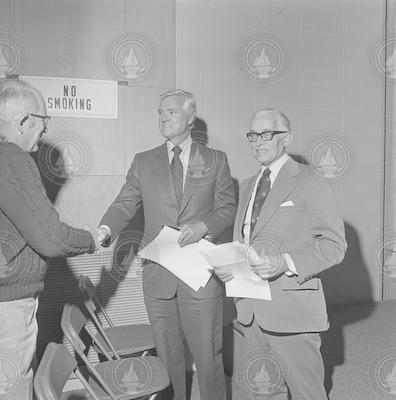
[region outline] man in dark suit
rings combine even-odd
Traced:
[[[249,258],[252,270],[263,279],[268,280],[272,297],[271,301],[243,298],[236,301],[237,317],[245,336],[243,343],[246,348],[239,350],[246,355],[250,350],[265,351],[268,359],[277,360],[283,375],[282,385],[272,385],[272,390],[262,390],[262,395],[253,398],[274,399],[287,399],[287,388],[294,400],[323,400],[327,398],[323,383],[324,379],[323,361],[320,352],[320,332],[328,328],[326,305],[319,273],[342,261],[347,247],[344,236],[344,224],[334,206],[332,194],[328,186],[317,181],[307,166],[299,164],[286,154],[286,149],[292,138],[288,117],[276,109],[263,109],[254,114],[247,136],[253,153],[261,166],[259,173],[245,181],[241,186],[239,206],[234,227],[234,239],[253,247],[260,257],[259,261]],[[238,362],[234,374],[237,380],[242,375],[249,377],[248,367],[252,365],[252,359]],[[232,279],[224,267],[218,267],[215,271],[223,281]],[[240,378],[235,387],[248,398],[248,384],[242,387]]]
[[[203,237],[214,239],[234,222],[236,208],[234,189],[225,153],[210,148],[191,139],[191,132],[196,116],[195,100],[192,94],[181,90],[173,90],[161,94],[159,109],[159,128],[166,142],[158,147],[135,156],[121,191],[101,220],[102,230],[106,230],[112,240],[124,229],[139,207],[143,207],[145,225],[144,236],[149,242],[157,236],[163,225],[180,228],[179,245],[184,246],[198,241]],[[222,321],[223,299],[222,283],[212,276],[206,286],[196,292],[162,266],[151,262],[145,265],[143,275],[143,285],[145,301],[158,355],[167,367],[172,386],[164,396],[169,399],[182,400],[186,399],[184,343],[185,339],[195,361],[202,400],[223,400],[225,396],[225,386],[222,359]]]

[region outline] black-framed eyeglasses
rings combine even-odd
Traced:
[[[271,141],[272,140],[274,135],[285,133],[287,133],[290,131],[281,131],[269,130],[265,130],[261,132],[249,132],[246,134],[247,138],[250,142],[256,142],[260,136],[261,140],[267,141]]]
[[[48,123],[51,118],[50,116],[46,116],[32,113],[28,113],[29,116],[31,116],[42,119],[44,123],[44,126],[43,133],[46,133],[47,131],[47,127]]]

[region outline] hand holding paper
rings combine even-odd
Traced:
[[[214,268],[215,272],[222,281],[226,283],[226,295],[230,297],[246,297],[270,300],[271,296],[268,283],[251,270],[250,264],[259,264],[260,258],[252,247],[236,242],[219,245],[212,249],[201,252],[210,265]]]

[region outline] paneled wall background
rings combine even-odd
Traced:
[[[42,151],[55,148],[71,173],[54,179],[37,156],[50,195],[65,221],[75,226],[95,225],[120,189],[135,153],[158,145],[162,141],[157,126],[158,95],[168,88],[177,87],[191,91],[196,95],[199,119],[195,129],[208,138],[208,144],[226,151],[236,186],[259,168],[250,152],[245,136],[252,113],[259,108],[272,106],[280,108],[290,117],[294,138],[290,151],[297,159],[313,164],[312,172],[320,184],[332,186],[345,223],[349,247],[345,261],[322,275],[329,304],[341,304],[395,297],[395,285],[386,285],[386,294],[382,290],[384,171],[384,100],[385,86],[383,41],[385,0],[36,0],[5,0],[0,3],[0,41],[4,58],[12,74],[118,80],[119,84],[119,104],[118,119],[52,118]],[[103,299],[116,322],[147,321],[141,295],[140,276],[140,261],[132,254],[138,242],[142,216],[138,216],[121,240],[126,245],[97,254],[51,263],[45,291],[41,297],[40,323],[47,328],[42,341],[57,340],[60,310],[66,301],[80,302],[75,280],[79,273],[88,273],[101,290]],[[141,73],[124,74],[122,67],[133,46]],[[77,146],[83,163],[73,171],[73,151],[64,147],[65,138],[72,148]]]

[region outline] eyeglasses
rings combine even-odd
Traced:
[[[246,134],[247,138],[250,142],[256,142],[260,136],[261,140],[267,141],[271,141],[272,140],[274,135],[285,133],[288,133],[288,131],[281,131],[269,130],[265,130],[261,132],[249,132]]]
[[[44,126],[43,133],[46,133],[47,131],[47,126],[49,121],[51,117],[49,116],[45,116],[37,114],[30,113],[27,115],[42,119],[44,123]]]

